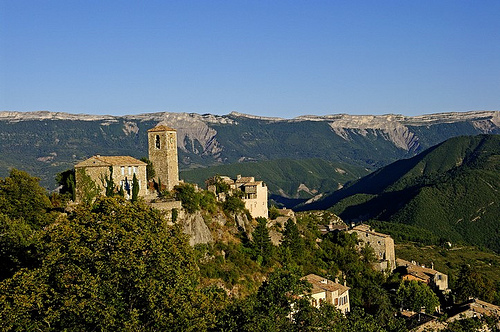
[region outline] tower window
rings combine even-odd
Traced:
[[[160,149],[160,136],[158,135],[156,135],[155,140],[156,149]]]

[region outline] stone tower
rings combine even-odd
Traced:
[[[177,135],[176,130],[163,125],[159,125],[147,131],[148,133],[148,139],[149,159],[152,163],[156,174],[156,180],[160,180],[162,187],[168,190],[172,190],[174,186],[179,183],[178,166],[177,141]]]

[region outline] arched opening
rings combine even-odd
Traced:
[[[161,145],[160,144],[160,137],[161,136],[157,135],[155,137],[155,143],[156,149],[160,149]]]

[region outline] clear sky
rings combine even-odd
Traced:
[[[249,114],[290,118],[305,114],[395,114],[416,115],[441,112],[476,110],[500,110],[500,0],[494,0],[404,0],[398,1],[382,0],[352,1],[208,0],[157,1],[67,0],[0,0],[0,110],[27,111],[45,110],[79,113],[120,115],[162,111],[225,114],[236,111]]]

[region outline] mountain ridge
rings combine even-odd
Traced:
[[[41,178],[44,186],[54,188],[53,180],[56,173],[72,167],[78,162],[95,154],[108,155],[129,155],[140,158],[147,155],[146,130],[160,123],[165,123],[178,130],[179,168],[184,169],[248,162],[288,159],[298,160],[319,158],[331,162],[338,162],[364,168],[373,171],[398,159],[411,157],[429,147],[454,136],[488,133],[500,133],[500,111],[479,111],[432,114],[413,117],[394,114],[378,115],[355,115],[341,114],[321,116],[309,115],[288,119],[255,116],[234,112],[224,115],[161,112],[119,116],[105,115],[74,114],[48,111],[28,112],[1,111],[0,116],[0,176],[7,176],[9,168],[13,167],[25,170]],[[291,198],[294,193],[285,191]],[[320,188],[309,188],[312,192]]]

